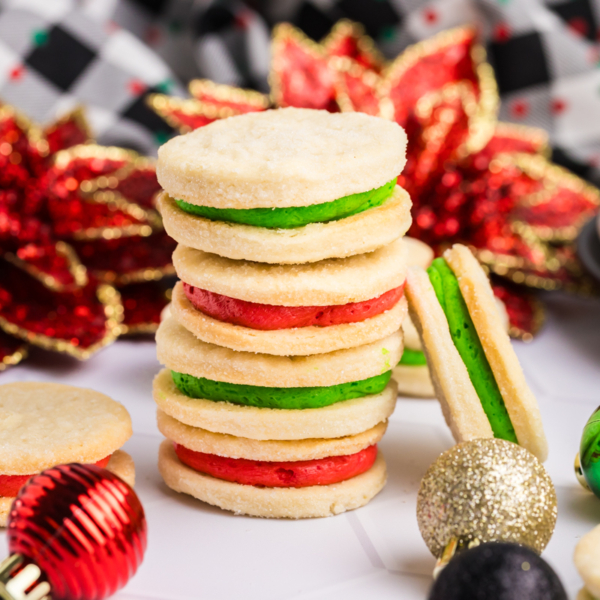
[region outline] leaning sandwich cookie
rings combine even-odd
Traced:
[[[497,437],[520,444],[542,461],[547,457],[547,444],[537,403],[525,380],[522,370],[512,347],[486,275],[472,253],[464,246],[457,244],[445,252],[442,258],[435,259],[427,272],[418,267],[410,267],[406,288],[410,314],[419,332],[430,370],[435,390],[447,422],[456,440],[460,442],[478,438]]]
[[[435,398],[435,391],[425,356],[417,329],[409,316],[402,321],[402,329],[404,337],[404,350],[401,360],[393,370],[393,377],[397,381],[399,395],[424,398]],[[428,245],[414,238],[406,237],[402,240],[407,252],[406,262],[410,266],[419,266],[425,269],[430,265],[434,257],[434,252]],[[505,330],[509,330],[509,323],[507,311],[504,304],[499,298],[495,297],[495,301]]]
[[[331,114],[325,111],[285,108],[220,120],[186,135],[174,138],[160,148],[156,174],[164,191],[158,202],[167,233],[183,245],[230,258],[282,264],[297,264],[370,252],[393,241],[405,233],[410,225],[410,197],[395,182],[405,163],[406,135],[397,124],[359,113]]]
[[[302,518],[331,516],[364,505],[382,489],[386,479],[385,463],[378,453],[377,446],[386,429],[385,421],[360,434],[333,439],[313,439],[273,441],[259,441],[210,432],[181,423],[158,410],[158,428],[168,439],[162,444],[159,455],[159,469],[167,485],[176,491],[189,494],[201,500],[239,514],[275,518]]]
[[[368,254],[299,265],[274,265],[232,260],[179,245],[173,256],[174,265],[181,280],[174,288],[171,309],[174,318],[201,340],[240,351],[247,351],[285,356],[320,354],[371,343],[398,331],[407,313],[407,306],[403,291],[406,275],[405,247],[402,239]]]
[[[131,420],[127,411],[121,404],[96,391],[53,383],[20,382],[0,385],[0,488],[0,526],[5,526],[11,504],[20,489],[32,475],[59,464],[77,462],[105,467],[133,486],[135,478],[135,470],[131,456],[119,449],[132,434]]]

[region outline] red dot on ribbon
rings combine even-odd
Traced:
[[[431,25],[432,24],[436,23],[438,20],[438,12],[430,8],[423,10],[423,17],[426,22]]]
[[[556,98],[551,101],[551,105],[550,108],[552,113],[555,114],[559,114],[565,111],[567,107],[567,103],[562,99],[558,98]]]
[[[18,65],[11,70],[9,75],[10,79],[14,81],[18,80],[22,78],[25,72],[25,69],[23,65]]]
[[[529,105],[527,101],[520,99],[522,100],[517,100],[512,103],[510,107],[510,111],[513,117],[518,119],[523,118],[528,114],[529,110]]]

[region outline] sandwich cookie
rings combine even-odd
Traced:
[[[295,518],[324,517],[362,506],[381,490],[386,480],[385,464],[377,449],[377,445],[386,429],[386,423],[381,423],[369,430],[356,435],[335,439],[307,439],[295,441],[260,441],[213,433],[182,424],[158,410],[158,428],[168,439],[162,444],[159,454],[159,470],[168,486],[176,491],[189,494],[201,500],[237,514],[275,518]]]
[[[396,185],[396,179],[405,165],[406,136],[401,127],[392,122],[359,113],[331,113],[306,109],[284,108],[220,120],[186,135],[174,138],[160,148],[157,169],[158,180],[165,191],[158,202],[167,233],[184,245],[230,258],[282,264],[297,264],[370,252],[402,236],[411,224],[410,200],[406,192]]]
[[[404,243],[398,240],[369,254],[300,265],[269,265],[246,261],[236,261],[179,245],[173,256],[174,266],[181,280],[174,288],[171,309],[173,317],[200,340],[237,350],[284,356],[320,354],[368,344],[398,331],[407,313],[407,304],[403,294],[406,271]]]
[[[435,392],[426,359],[417,330],[409,317],[406,317],[402,323],[402,327],[404,338],[404,350],[400,361],[393,371],[393,377],[398,384],[398,391],[400,395],[413,397],[434,398]],[[409,266],[419,266],[426,269],[434,258],[434,252],[428,245],[414,238],[404,237],[403,242],[407,254],[406,261]]]
[[[410,267],[406,287],[410,313],[422,341],[437,397],[440,401],[446,420],[458,442],[479,438],[496,437],[520,444],[542,461],[547,457],[547,444],[536,399],[528,386],[498,310],[488,278],[471,252],[464,246],[456,244],[440,258],[434,260],[427,272],[418,267]]]
[[[390,383],[392,365],[399,360],[402,350],[402,335],[397,332],[381,340],[359,347],[303,357],[287,357],[236,351],[201,341],[173,319],[168,317],[160,326],[156,336],[158,359],[169,369],[157,377],[154,386],[154,396],[160,408],[178,420],[213,431],[257,439],[294,439],[310,437],[337,437],[366,430],[388,417],[394,408],[396,387]]]
[[[53,383],[21,382],[0,385],[0,526],[5,526],[12,501],[31,476],[56,465],[73,462],[98,465],[112,471],[133,487],[135,476],[134,464],[130,456],[119,449],[132,434],[131,420],[127,411],[121,404],[96,391]]]
[[[171,371],[164,369],[155,378],[153,385],[153,397],[160,410],[182,423],[209,431],[258,440],[297,440],[313,438],[336,438],[357,434],[372,428],[390,417],[396,406],[397,386],[394,380],[390,381],[381,392],[337,402],[320,408],[292,409],[268,408],[191,397],[183,392],[176,386]]]

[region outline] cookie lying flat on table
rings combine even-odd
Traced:
[[[395,182],[405,163],[406,135],[396,123],[358,113],[331,114],[325,111],[286,108],[217,121],[189,134],[172,139],[159,149],[157,176],[165,192],[158,203],[167,232],[184,245],[231,258],[283,264],[295,264],[370,252],[399,238],[410,226],[410,198]]]
[[[487,276],[471,252],[464,246],[457,244],[443,254],[443,258],[435,259],[427,272],[417,267],[410,267],[406,288],[410,313],[421,338],[437,396],[440,401],[447,422],[456,440],[463,441],[488,437],[497,437],[518,443],[544,461],[547,455],[547,444],[536,400],[528,386],[497,307]]]
[[[135,473],[133,462],[129,455],[119,449],[132,434],[130,417],[125,408],[119,403],[96,391],[53,383],[21,382],[0,385],[0,526],[5,526],[11,503],[19,490],[31,476],[55,465],[73,462],[95,464],[105,467],[124,479],[130,485],[134,484]]]
[[[398,331],[407,313],[407,306],[403,293],[406,271],[404,243],[398,240],[369,254],[292,266],[269,265],[246,261],[236,261],[179,245],[173,256],[174,266],[182,281],[175,286],[171,308],[173,317],[200,340],[237,350],[285,356],[318,354],[368,344]]]

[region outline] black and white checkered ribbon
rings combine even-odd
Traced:
[[[317,40],[324,36],[338,19],[345,17],[362,23],[388,59],[394,57],[410,44],[427,38],[444,29],[468,22],[477,23],[483,32],[502,96],[501,119],[541,127],[549,132],[557,157],[585,176],[599,180],[600,152],[600,0],[262,0],[113,0],[5,0],[0,3],[0,98],[18,107],[36,121],[47,122],[77,104],[85,104],[94,132],[101,143],[126,145],[150,153],[173,131],[146,107],[145,95],[156,91],[184,95],[184,82],[194,77],[205,77],[222,83],[268,90],[270,28],[278,21],[289,20]]]

